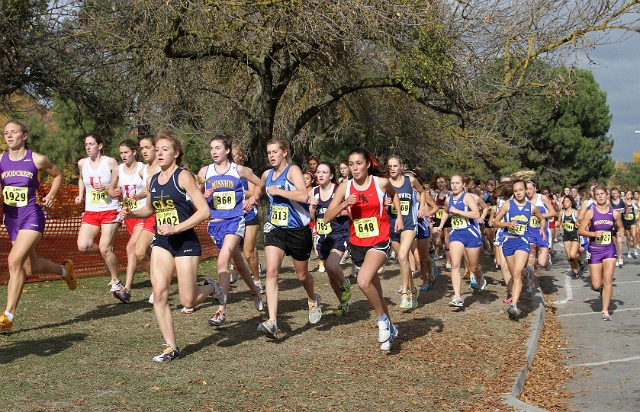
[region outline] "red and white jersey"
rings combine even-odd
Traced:
[[[380,190],[377,177],[371,175],[368,187],[362,190],[356,188],[354,181],[350,179],[347,184],[345,199],[352,194],[356,194],[356,203],[347,207],[350,224],[350,243],[356,246],[369,247],[389,240],[390,236],[390,228],[389,221],[386,209],[384,205],[384,193]]]
[[[144,164],[140,162],[136,162],[135,172],[131,175],[126,174],[124,168],[124,164],[119,164],[119,173],[118,184],[122,192],[123,206],[128,207],[132,210],[138,209],[146,205],[146,198],[135,201],[130,200],[131,197],[142,192],[146,183],[140,175],[140,170],[143,168]]]
[[[102,160],[97,169],[91,168],[91,159],[86,157],[82,171],[82,177],[85,188],[85,211],[100,212],[114,210],[118,210],[119,206],[118,199],[109,197],[107,189],[112,179],[112,173],[108,165],[108,156],[102,156]],[[94,189],[97,184],[102,184],[105,189],[101,191]]]

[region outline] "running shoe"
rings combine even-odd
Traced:
[[[0,316],[0,332],[11,332],[12,328],[14,322],[9,320],[7,316],[3,313]]]
[[[263,285],[260,280],[256,281],[254,279],[254,284],[261,294],[265,294],[266,292],[266,291]]]
[[[518,310],[517,308],[514,304],[510,304],[510,305],[507,310],[508,313],[510,318],[516,318],[518,314]]]
[[[510,304],[512,301],[512,297],[511,293],[508,293],[506,298],[502,301],[505,303]]]
[[[278,335],[277,330],[278,332],[277,324],[275,320],[270,319],[258,325],[257,331],[262,334],[270,338],[274,339],[278,339]]]
[[[388,318],[382,321],[378,320],[378,327],[379,331],[378,342],[381,343],[388,341],[391,335],[391,331],[390,329],[391,325],[389,320]]]
[[[237,271],[234,271],[230,273],[230,284],[235,284],[237,281],[239,277],[239,275]]]
[[[348,250],[346,250],[341,259],[340,264],[346,264],[347,259],[350,257],[350,251]]]
[[[392,249],[389,259],[397,260],[397,256],[395,252]]]
[[[119,279],[112,279],[109,283],[108,285],[111,286],[110,291],[111,294],[115,294],[113,293],[120,290],[120,289],[124,289],[124,287]]]
[[[605,321],[612,321],[612,319],[611,315],[604,315],[603,313],[602,319]]]
[[[388,340],[382,343],[380,347],[380,350],[385,351],[389,351],[391,350],[394,339],[398,336],[398,329],[394,326],[396,325],[391,325],[391,329],[390,334]]]
[[[192,314],[194,311],[194,309],[192,308],[183,307],[181,310],[181,313],[184,314]]]
[[[553,265],[551,255],[548,255],[547,264],[545,266],[545,271],[550,271]]]
[[[410,300],[410,304],[412,309],[416,309],[417,308],[419,304],[418,299],[418,294],[415,293],[411,295],[409,299]]]
[[[226,323],[226,315],[225,313],[218,310],[214,315],[213,317],[209,319],[208,323],[213,326],[220,326]]]
[[[439,269],[436,263],[432,259],[433,275],[434,277],[438,277],[439,275]]]
[[[495,259],[493,259],[493,262],[496,269],[499,269],[499,265],[497,264],[497,260]]]
[[[324,264],[325,263],[321,260],[320,259],[319,265],[317,271],[321,273],[324,273],[326,270]]]
[[[411,303],[409,299],[409,295],[407,293],[403,293],[401,299],[399,306],[402,309],[410,309],[411,307]]]
[[[63,279],[67,285],[70,290],[75,290],[77,286],[77,277],[74,272],[74,264],[72,260],[68,260],[62,263],[62,267],[64,267],[66,271],[66,275]]]
[[[403,290],[402,285],[401,285],[398,290],[398,293],[401,294],[403,293]]]
[[[487,282],[484,276],[484,274],[481,278],[480,284],[479,285],[479,289],[482,291],[484,291],[487,285]]]
[[[590,252],[589,251],[585,251],[585,255],[584,258],[588,261],[590,260],[591,256]]]
[[[262,265],[260,264],[258,264],[258,271],[259,277],[263,277],[262,274],[263,270],[262,269]]]
[[[434,254],[433,259],[434,260],[438,260],[442,257],[440,255],[436,254]]]
[[[352,271],[350,275],[350,277],[356,279],[358,275],[358,270],[359,270],[354,264],[352,267]]]
[[[449,302],[449,306],[453,307],[457,307],[459,308],[463,307],[463,302],[461,298],[462,297],[458,297],[453,299]]]
[[[173,349],[171,346],[165,344],[166,347],[161,354],[158,355],[153,358],[153,361],[159,363],[169,362],[178,358],[180,352],[178,348]]]
[[[431,285],[432,284],[428,281],[425,281],[419,288],[419,290],[424,291],[428,291],[430,289]]]
[[[131,291],[125,288],[120,289],[120,290],[113,292],[114,296],[120,300],[122,302],[126,304],[130,303],[131,297]]]
[[[225,305],[227,300],[226,294],[225,293],[220,287],[217,283],[210,278],[206,278],[204,282],[204,285],[211,285],[214,289],[213,293],[211,295],[218,303],[220,305]]]
[[[618,267],[621,268],[623,267],[624,263],[621,257],[618,262]]]
[[[412,273],[412,277],[415,279],[420,277],[421,276],[420,271],[416,271]]]
[[[345,278],[345,283],[340,287],[341,295],[341,299],[340,297],[341,302],[346,302],[350,300],[351,296],[351,284],[348,278],[346,280]]]
[[[384,272],[385,268],[384,263],[377,271],[378,274],[380,274]]]
[[[261,311],[259,312],[264,311],[265,308],[263,299],[262,298],[259,292],[256,294],[252,294],[252,296],[256,310]]]
[[[341,317],[349,313],[349,307],[348,302],[343,302],[345,303],[340,303],[337,309],[337,310],[334,311],[334,315]]]
[[[321,301],[321,297],[319,293],[315,292],[315,302],[308,302],[309,310],[309,322],[312,324],[316,324],[321,320],[322,313],[320,305]]]
[[[632,258],[632,254],[630,250],[627,254],[627,256],[630,260]]]
[[[475,276],[472,276],[470,280],[470,283],[468,287],[469,289],[473,290],[478,288],[478,284],[477,279]]]
[[[450,262],[447,262],[445,266],[447,268],[445,269],[451,270],[452,268],[452,266]]]
[[[154,303],[154,296],[153,291],[150,295],[148,300],[149,304],[153,305]]]
[[[638,252],[637,249],[634,249],[633,254],[634,258],[638,256]]]

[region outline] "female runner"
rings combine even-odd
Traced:
[[[461,277],[460,270],[461,262],[466,251],[469,264],[469,270],[477,276],[483,277],[479,263],[480,252],[482,244],[482,236],[474,220],[480,217],[477,202],[471,194],[467,195],[466,188],[462,176],[456,174],[451,177],[451,195],[447,200],[439,227],[434,228],[434,232],[441,232],[447,220],[451,217],[451,224],[452,228],[449,240],[449,246],[452,264],[451,277],[454,291],[454,295],[449,305],[456,307],[464,307],[461,297]]]
[[[11,332],[15,317],[17,306],[23,292],[26,274],[42,274],[53,273],[62,277],[71,291],[78,287],[72,260],[67,260],[61,265],[37,257],[35,248],[44,231],[45,225],[45,217],[42,206],[50,208],[54,205],[54,199],[63,183],[63,174],[46,156],[28,150],[28,126],[20,120],[9,120],[4,127],[4,137],[8,150],[0,155],[0,182],[2,189],[4,222],[12,245],[8,258],[9,281],[7,287],[7,302],[5,310],[0,316],[0,332]],[[42,204],[38,204],[37,193],[40,184],[39,179],[40,171],[44,171],[53,178],[50,190],[42,200]]]
[[[329,223],[324,221],[324,215],[334,196],[337,186],[335,182],[335,168],[331,163],[321,162],[317,168],[316,175],[319,185],[313,189],[313,195],[310,199],[310,216],[316,223],[316,229],[319,235],[317,246],[319,258],[324,261],[329,279],[330,285],[339,301],[338,309],[333,313],[338,316],[343,316],[349,312],[348,301],[351,297],[351,285],[348,279],[345,279],[344,274],[340,266],[340,261],[346,249],[349,239],[348,213],[344,210],[336,219]]]
[[[338,184],[340,184],[345,181],[349,179],[349,174],[350,176],[348,161],[346,160],[342,160],[339,165],[339,170],[341,175],[339,179],[338,180]]]
[[[313,279],[308,270],[308,263],[313,245],[312,234],[309,226],[310,218],[308,206],[308,194],[304,182],[303,175],[299,167],[288,163],[287,158],[289,147],[286,141],[272,138],[267,144],[267,153],[269,161],[273,168],[265,171],[262,176],[262,184],[266,189],[271,204],[268,222],[264,225],[266,262],[267,266],[266,281],[266,292],[268,305],[269,319],[258,326],[258,332],[274,339],[278,338],[277,318],[278,300],[278,275],[285,255],[291,255],[295,271],[307,294],[309,311],[309,323],[316,324],[321,320],[320,295],[315,292]]]
[[[110,197],[117,198],[122,197],[122,204],[132,210],[135,210],[145,205],[146,201],[146,196],[145,183],[141,175],[141,171],[144,165],[137,160],[137,145],[133,140],[127,139],[120,143],[119,149],[120,155],[123,162],[113,171],[112,178],[108,192]],[[126,278],[125,284],[123,288],[114,292],[114,296],[119,299],[124,303],[129,303],[131,298],[131,289],[137,266],[137,260],[135,252],[135,246],[142,230],[144,221],[143,219],[128,219],[124,222],[130,235],[130,239],[126,246],[127,261]]]
[[[430,289],[439,273],[435,260],[432,260],[429,254],[431,247],[431,234],[429,218],[427,218],[437,212],[438,208],[430,194],[425,189],[422,194],[423,202],[425,202],[428,210],[423,218],[418,218],[416,239],[412,247],[412,251],[414,258],[418,265],[418,269],[423,282],[418,290],[425,291]],[[416,176],[420,184],[420,177]]]
[[[389,177],[389,181],[398,195],[400,202],[400,210],[391,205],[389,212],[389,225],[395,227],[395,222],[400,216],[403,221],[403,231],[390,230],[391,245],[398,258],[402,284],[402,295],[399,307],[403,309],[417,309],[419,291],[414,285],[409,260],[409,255],[417,234],[417,217],[424,218],[427,207],[423,196],[424,190],[415,177],[404,174],[404,166],[402,160],[397,156],[391,156],[387,162]],[[414,191],[418,193],[419,205],[414,196]]]
[[[241,242],[242,249],[250,270],[254,279],[254,283],[259,290],[261,294],[266,293],[260,279],[261,266],[259,263],[259,259],[257,247],[257,238],[259,230],[259,225],[258,210],[257,206],[253,206],[245,215],[245,235]],[[252,197],[257,186],[243,178],[241,178],[244,190],[245,199]],[[237,148],[233,146],[232,151],[233,160],[236,164],[244,166],[245,160],[244,154]],[[245,166],[249,171],[254,172],[251,168]]]
[[[208,232],[219,251],[217,260],[218,282],[227,297],[230,287],[230,280],[229,263],[232,258],[235,266],[252,293],[255,306],[258,311],[264,310],[264,306],[260,292],[254,283],[250,273],[244,263],[239,247],[240,242],[245,232],[245,210],[249,210],[257,204],[261,191],[259,187],[261,181],[252,171],[245,167],[232,162],[230,137],[225,135],[217,135],[210,141],[210,153],[214,163],[204,167],[199,171],[198,176],[204,184],[204,196],[208,203],[210,210]],[[219,308],[208,323],[213,326],[220,326],[226,323],[226,302],[221,302]],[[242,185],[241,177],[257,185],[252,196],[244,202],[244,189]]]
[[[532,274],[537,255],[538,264],[547,271],[551,270],[552,264],[551,257],[549,253],[549,249],[551,245],[551,234],[548,225],[544,227],[545,235],[544,239],[540,234],[540,224],[539,219],[535,216],[533,216],[528,228],[528,234],[530,245],[530,253],[528,265],[531,267]],[[530,180],[526,182],[527,200],[537,207],[540,212],[547,219],[555,214],[548,197],[537,192],[538,187],[536,183]],[[528,292],[535,293],[535,286],[532,275],[529,279]]]
[[[180,139],[175,132],[161,129],[155,137],[156,157],[161,170],[150,178],[146,206],[133,211],[126,207],[120,211],[121,218],[146,218],[156,213],[156,233],[152,245],[150,276],[154,295],[154,312],[166,346],[164,351],[153,358],[153,362],[168,362],[179,357],[180,352],[176,343],[172,312],[169,303],[169,288],[174,270],[177,275],[180,301],[184,308],[193,308],[205,300],[207,296],[212,296],[221,304],[226,303],[226,296],[217,284],[208,278],[204,286],[197,286],[197,273],[201,252],[201,246],[194,228],[209,217],[209,209],[206,201],[191,173],[180,167],[184,153]]]
[[[79,251],[94,254],[100,253],[111,276],[110,291],[119,300],[124,287],[118,277],[118,263],[117,258],[113,250],[113,246],[121,220],[118,214],[119,208],[118,199],[109,196],[108,189],[112,179],[112,173],[119,166],[115,159],[104,155],[104,140],[98,133],[85,136],[85,147],[88,157],[81,159],[78,163],[79,172],[78,187],[78,195],[75,199],[75,203],[79,205],[85,199],[85,211],[82,216],[82,223],[78,235],[77,243]],[[99,244],[94,243],[94,239],[99,230],[101,234]]]
[[[145,199],[148,192],[149,177],[154,175],[160,171],[156,158],[155,146],[153,141],[154,137],[151,135],[144,135],[139,140],[139,144],[143,158],[146,162],[140,173],[144,186]],[[135,252],[137,261],[142,263],[146,270],[149,271],[149,265],[151,250],[150,245],[155,233],[155,215],[144,219],[143,228],[138,237],[135,247]],[[140,194],[136,197],[140,198]]]
[[[622,216],[625,214],[626,208],[626,204],[621,198],[619,189],[614,187],[610,191],[610,199],[609,199],[611,207],[616,211]],[[614,227],[612,235],[615,239],[616,250],[616,254],[618,258],[616,265],[621,268],[624,264],[622,254],[622,245],[623,241],[621,236],[617,236],[617,227]]]
[[[624,230],[620,213],[607,204],[608,199],[607,188],[603,185],[597,185],[594,191],[595,199],[595,206],[586,211],[584,217],[580,220],[578,232],[582,236],[589,237],[589,250],[590,254],[589,267],[593,290],[601,290],[603,320],[608,321],[612,320],[609,309],[613,291],[613,277],[617,259],[616,248],[613,237],[614,228],[617,228],[617,237],[621,240]]]
[[[563,240],[565,252],[570,265],[573,277],[578,277],[581,273],[583,269],[583,265],[580,253],[580,241],[578,233],[578,213],[576,210],[575,200],[570,196],[565,196],[562,201],[562,208],[558,213],[558,221],[562,224],[563,230]]]
[[[394,340],[398,335],[398,329],[391,322],[388,309],[377,272],[388,258],[390,249],[390,230],[389,221],[384,203],[384,194],[388,193],[396,210],[400,210],[400,200],[388,179],[377,177],[376,163],[370,153],[365,148],[353,148],[348,157],[352,178],[339,186],[324,216],[325,222],[330,222],[336,218],[346,209],[349,217],[351,253],[353,262],[359,269],[357,280],[358,285],[375,311],[378,322],[378,342],[381,343],[380,350],[389,351]],[[396,219],[394,231],[401,232],[403,228],[403,219]]]
[[[636,220],[636,216],[638,209],[634,202],[632,190],[628,190],[625,194],[624,200],[626,208],[624,215],[622,216],[622,220],[625,231],[626,242],[628,251],[627,256],[629,258],[637,258],[637,251],[634,250],[634,246],[637,242],[637,236],[638,228]]]
[[[434,198],[435,203],[439,208],[435,215],[433,223],[433,227],[439,227],[444,211],[446,200],[450,196],[450,192],[447,188],[447,178],[442,175],[435,175],[432,179],[430,185]],[[432,235],[435,251],[435,255],[434,257],[436,260],[442,257],[446,257],[446,268],[451,270],[451,264],[450,257],[448,253],[449,236],[450,222],[445,222],[445,227],[446,229],[443,234],[441,231],[434,231]]]
[[[522,275],[524,270],[531,277],[531,268],[527,264],[529,257],[529,245],[528,228],[534,215],[540,223],[537,228],[542,238],[546,239],[546,220],[538,208],[527,199],[526,192],[526,183],[522,180],[518,179],[498,187],[498,196],[508,199],[513,195],[513,198],[502,205],[496,215],[494,226],[506,229],[502,245],[502,250],[510,272],[512,276],[512,299],[507,311],[510,317],[517,318],[518,314],[517,306],[522,286]]]

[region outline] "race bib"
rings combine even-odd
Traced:
[[[357,219],[353,221],[356,236],[361,239],[374,237],[379,235],[378,220],[374,217],[369,218]]]
[[[406,216],[410,215],[409,214],[410,206],[410,201],[400,201],[401,215]],[[395,209],[395,205],[391,204],[391,214],[397,215],[397,210]]]
[[[318,218],[317,220],[316,218],[316,230],[318,234],[323,235],[327,235],[331,233],[332,231],[331,224],[329,223],[325,223],[323,219],[322,218]]]
[[[467,219],[464,217],[457,215],[455,215],[451,217],[451,225],[453,229],[463,229],[468,227]]]
[[[530,227],[535,228],[540,228],[540,222],[538,218],[533,216],[532,216],[529,223]]]
[[[287,206],[281,206],[273,205],[272,208],[271,217],[270,221],[273,225],[278,226],[288,226],[289,210]]]
[[[134,201],[133,199],[129,198],[123,198],[122,205],[123,207],[128,208],[131,210],[135,210],[139,208],[140,208],[140,202],[137,200]]]
[[[635,217],[634,213],[630,213],[626,216],[626,220],[634,220],[635,218]]]
[[[612,233],[608,231],[605,231],[600,237],[596,237],[596,244],[602,245],[606,245],[611,244],[611,237]]]
[[[28,188],[24,187],[4,186],[3,191],[4,204],[8,206],[19,207],[23,207],[27,206],[28,202]]]
[[[511,234],[519,236],[524,236],[527,230],[527,228],[526,217],[522,217],[523,220],[522,220],[515,218],[513,221],[517,223],[516,227],[514,228],[508,227],[507,231]]]
[[[443,213],[444,211],[445,210],[441,208],[437,210],[435,216],[438,219],[442,219]]]
[[[573,222],[565,222],[563,225],[564,230],[568,232],[571,232],[575,230],[575,226]]]
[[[89,200],[91,204],[98,205],[107,205],[108,193],[107,191],[98,191],[94,189],[90,188],[92,189],[89,189]]]
[[[166,224],[168,225],[175,226],[179,224],[179,219],[178,215],[177,210],[173,209],[162,211],[156,211],[156,225],[159,226]]]
[[[222,192],[213,192],[213,203],[214,209],[219,210],[230,210],[234,209],[236,205],[235,198],[235,191],[226,191]]]

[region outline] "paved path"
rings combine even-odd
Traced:
[[[640,411],[640,259],[630,259],[624,254],[625,264],[623,268],[616,268],[614,275],[614,289],[610,311],[614,321],[608,322],[601,320],[602,303],[598,293],[592,290],[588,273],[581,279],[573,279],[566,275],[568,264],[561,244],[555,246],[556,256],[554,269],[542,276],[552,276],[554,284],[557,288],[556,303],[558,319],[564,326],[563,335],[568,343],[566,350],[567,365],[573,368],[573,379],[566,388],[574,395],[572,402],[576,411]]]

